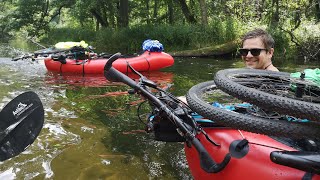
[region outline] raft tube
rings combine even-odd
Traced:
[[[232,158],[225,168],[219,172],[213,173],[206,173],[200,166],[199,155],[195,148],[185,145],[185,152],[191,174],[193,175],[194,179],[221,179],[225,180],[244,179],[257,179],[261,180],[278,179],[305,179],[309,178],[315,180],[319,180],[320,176],[315,174],[311,174],[304,171],[274,163],[270,159],[272,151],[297,151],[297,150],[278,141],[268,136],[228,128],[218,127],[210,127],[206,128],[203,128],[212,141],[220,145],[215,145],[208,141],[203,134],[198,134],[197,137],[209,153],[212,158],[218,163],[222,162],[227,153],[231,153]],[[236,150],[236,144],[240,145],[240,142],[247,142],[242,144],[241,148]]]
[[[129,64],[136,70],[141,72],[150,71],[154,71],[174,65],[174,60],[172,56],[164,52],[152,52],[146,51],[140,55],[135,57],[125,58],[120,58],[113,63],[113,67],[121,72],[126,73],[131,71],[127,65]],[[48,71],[64,73],[69,73],[92,74],[103,74],[105,65],[108,59],[92,59],[82,60],[66,59],[66,63],[64,65],[59,61],[54,60],[49,57],[44,60],[45,61],[45,65]]]

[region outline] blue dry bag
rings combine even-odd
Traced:
[[[157,40],[154,40],[148,39],[144,41],[142,45],[142,47],[143,51],[158,52],[162,52],[164,49],[162,44]]]

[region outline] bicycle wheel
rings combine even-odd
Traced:
[[[299,123],[257,117],[223,109],[208,104],[204,98],[208,92],[211,92],[217,89],[214,81],[207,81],[194,86],[189,90],[186,97],[188,103],[192,110],[196,112],[202,116],[206,118],[211,119],[218,124],[224,126],[256,133],[274,136],[278,136],[294,138],[300,139],[301,138],[309,138],[314,139],[319,137],[320,131],[319,126],[316,126],[312,123]]]
[[[295,78],[291,78],[289,73],[262,70],[250,69],[225,69],[217,72],[214,78],[216,85],[225,92],[246,102],[254,104],[262,108],[277,112],[294,116],[300,118],[304,118],[315,121],[320,121],[320,86],[306,79]]]

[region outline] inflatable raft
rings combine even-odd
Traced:
[[[154,52],[146,51],[140,55],[135,57],[125,58],[120,58],[112,65],[117,69],[122,72],[126,73],[131,71],[128,66],[129,63],[134,69],[141,72],[148,71],[153,71],[168,67],[174,65],[174,60],[172,56],[164,52]],[[107,60],[106,58],[88,59],[81,60],[75,59],[69,59],[67,58],[63,61],[58,59],[54,59],[51,57],[47,57],[44,61],[46,67],[48,71],[64,73],[68,72],[69,73],[93,74],[103,74],[105,64],[106,64]]]

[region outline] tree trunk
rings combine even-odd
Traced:
[[[316,15],[315,16],[318,22],[320,21],[320,0],[314,0],[316,1],[315,4],[315,8],[316,12],[315,13]]]
[[[150,8],[150,3],[149,5],[150,1],[151,0],[145,0],[146,6],[147,18],[146,16],[147,20],[147,23],[149,26],[150,22],[150,18],[149,14]]]
[[[96,21],[95,28],[97,32],[100,28],[100,23],[99,25],[98,21]]]
[[[257,14],[257,17],[259,21],[263,18],[262,15],[265,10],[265,0],[257,0],[255,4],[256,4],[257,13],[256,11]]]
[[[97,23],[98,23],[103,27],[107,27],[107,23],[99,13],[94,9],[90,9],[90,11],[93,16],[97,21]]]
[[[105,20],[106,19],[110,20],[106,22],[109,22],[109,26],[115,28],[116,26],[116,13],[113,3],[108,1],[107,3],[106,1],[106,4],[104,8],[104,12],[106,12]]]
[[[128,27],[129,23],[129,4],[128,0],[120,0],[120,5],[119,9],[120,13],[119,20],[119,26],[122,27]]]
[[[271,19],[271,27],[277,27],[279,23],[280,18],[279,15],[279,0],[272,0],[272,4],[273,6],[276,5],[276,7],[275,11],[274,11],[272,16]]]
[[[205,0],[199,0],[201,12],[201,19],[202,25],[207,25],[208,23],[207,13],[207,9]]]
[[[174,11],[173,6],[173,1],[171,0],[167,0],[168,8],[168,20],[169,24],[173,24],[174,22],[174,16],[173,18],[174,14],[173,16]]]
[[[154,6],[153,11],[154,9],[153,14],[153,22],[156,23],[157,23],[158,13],[158,0],[154,0]]]
[[[180,5],[183,13],[187,21],[188,22],[192,24],[196,24],[197,22],[194,16],[190,11],[187,5],[185,0],[179,0]]]

